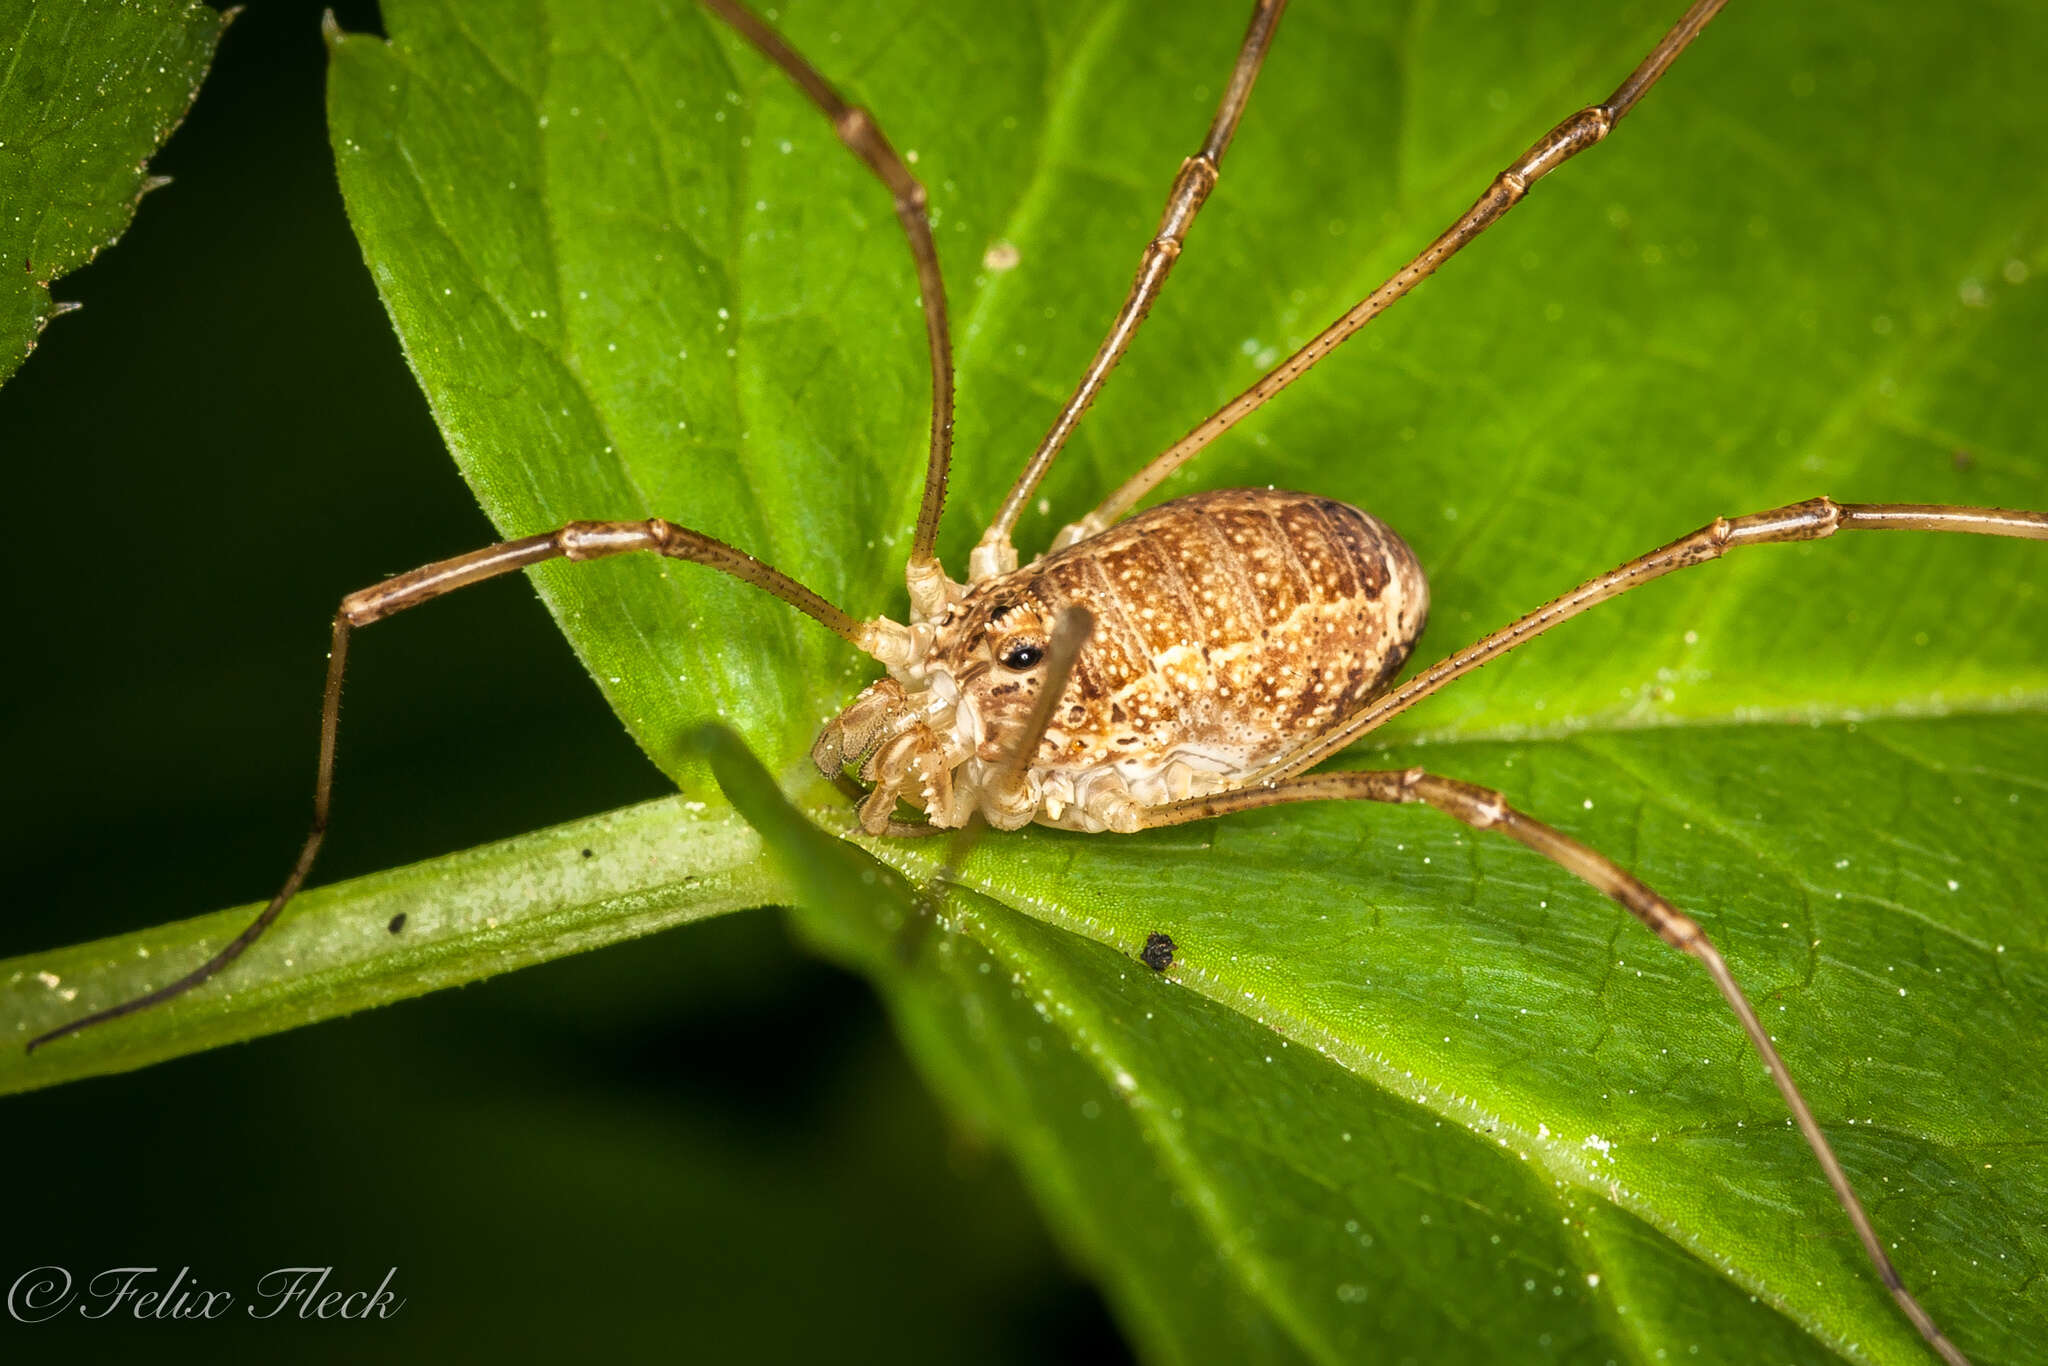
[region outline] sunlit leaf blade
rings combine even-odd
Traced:
[[[57,310],[49,291],[51,282],[85,264],[125,230],[148,186],[146,166],[195,98],[225,21],[216,10],[195,0],[147,0],[118,4],[39,4],[32,0],[0,0],[0,383],[18,369]]]
[[[1070,1047],[1110,1084],[1089,1100],[1042,1096],[1036,1121],[1130,1111],[1182,1203],[1211,1211],[1205,1237],[1228,1253],[1231,1288],[1261,1302],[1315,1358],[1339,1358],[1365,1341],[1422,1353],[1455,1325],[1481,1359],[1517,1359],[1529,1342],[1598,1360],[1697,1345],[1704,1359],[1816,1359],[1824,1346],[1912,1362],[1921,1350],[1868,1270],[1763,1073],[1702,975],[1613,908],[1512,843],[1475,836],[1427,811],[1294,808],[1098,847],[1086,837],[1033,831],[969,865],[969,885],[1125,955],[1100,956],[986,911],[965,924],[1036,1011],[1021,1038],[961,1023],[978,1040],[1007,1039],[1015,1068]],[[2048,801],[2039,773],[2013,771],[2013,756],[2048,745],[2048,721],[2035,717],[1870,723],[1788,731],[1746,726],[1583,735],[1570,743],[1476,744],[1393,752],[1374,762],[1428,762],[1509,789],[1580,836],[1658,872],[1661,889],[1698,914],[1749,988],[1919,1288],[1982,1360],[2028,1361],[2043,1315],[2027,1279],[2041,1255],[2043,1012],[2039,908],[2048,892],[2037,850],[1984,814]],[[1171,978],[1201,1003],[1141,997],[1171,1028],[1134,1021],[1124,980],[1147,975],[1131,957],[1155,929],[1181,945]],[[1806,1347],[1763,1352],[1775,1313],[1727,1291],[1721,1272],[1814,1333]],[[1115,1145],[1104,1137],[1067,1152],[1026,1149],[1065,1184]],[[1162,1295],[1175,1263],[1163,1257],[1117,1267],[1140,1280],[1132,1304]],[[1687,782],[1710,763],[1755,776],[1742,782]],[[1846,771],[1886,796],[1843,787]],[[879,846],[899,864],[921,849]],[[1109,1249],[1123,1225],[1094,1230]]]
[[[391,6],[392,42],[341,37],[332,64],[330,115],[341,183],[378,286],[458,462],[499,526],[533,532],[576,519],[671,515],[802,575],[825,557],[798,553],[809,542],[829,554],[838,506],[791,509],[757,491],[755,462],[739,458],[749,421],[733,355],[745,306],[729,263],[746,228],[738,147],[706,148],[696,130],[739,126],[747,112],[728,97],[731,75],[695,13],[619,4],[552,15],[543,3],[510,4],[484,14],[468,6]],[[536,577],[557,618],[598,626],[571,636],[593,675],[657,763],[679,772],[681,735],[704,716],[729,716],[751,742],[783,750],[815,717],[826,638],[762,595],[696,569],[635,562]],[[735,637],[763,644],[744,661],[731,658]]]
[[[1366,504],[1405,530],[1435,577],[1435,647],[1445,649],[1584,576],[1712,517],[1808,495],[2027,504],[2040,480],[2024,400],[1990,381],[2040,327],[2041,209],[2008,176],[2036,127],[2003,102],[2026,43],[1981,19],[1930,33],[1858,12],[1781,17],[1737,11],[1599,151],[1547,183],[1498,232],[1193,471],[1187,485],[1253,480],[1310,486]],[[860,612],[891,607],[917,481],[926,383],[906,254],[881,191],[774,72],[713,36],[703,16],[618,3],[545,18],[537,0],[514,22],[429,3],[392,6],[393,44],[347,39],[335,63],[333,110],[341,177],[370,262],[453,446],[502,528],[526,532],[580,516],[671,515],[742,544]],[[1555,112],[1627,68],[1656,33],[1655,19],[1590,33],[1578,16],[1523,16],[1531,31],[1294,14],[1176,281],[1024,529],[1027,547],[1396,265]],[[881,24],[797,6],[788,27],[884,115],[933,187],[960,338],[960,450],[945,548],[956,564],[1123,289],[1171,168],[1203,118],[1238,31],[1184,14],[1168,36],[1136,10]],[[2027,560],[2009,547],[1924,538],[1754,555],[1615,607],[1493,669],[1417,718],[1437,734],[1668,720],[2033,703],[2048,680],[2037,645],[2047,614]],[[711,575],[648,563],[543,575],[542,589],[640,743],[673,772],[684,720],[719,714],[788,757],[859,674],[843,646]],[[1915,117],[1873,73],[1938,47],[1923,96],[1947,121]],[[1018,249],[1015,270],[981,268],[996,241]],[[1976,130],[1965,160],[1943,140],[1958,119]],[[1868,148],[1888,175],[1838,174]],[[1849,669],[1815,638],[1856,637]],[[1849,38],[1874,57],[1827,67]]]
[[[0,1019],[6,1019],[11,1043],[0,1051],[0,1094],[122,1070],[319,1021],[786,896],[785,884],[762,862],[760,839],[727,807],[677,798],[655,802],[303,894],[253,951],[212,984],[161,1007],[57,1041],[28,1056],[26,1041],[95,1009],[133,998],[198,966],[251,921],[259,907],[242,907],[77,947],[0,962]]]
[[[1172,929],[1212,1007],[1168,1007],[1186,1046],[1225,1058],[1222,1036],[1329,1049],[1337,1093],[1386,1151],[1347,1170],[1320,1128],[1270,1133],[1236,1095],[1189,1087],[1222,1141],[1165,1170],[1165,1198],[1212,1212],[1145,1246],[1083,1173],[1163,1169],[1155,1132],[1066,1130],[1080,1077],[994,1092],[983,1078],[1028,1064],[1032,1018],[976,1029],[973,993],[875,968],[945,1089],[1008,1135],[1145,1340],[1167,1356],[1197,1352],[1168,1288],[1193,1258],[1211,1257],[1240,1348],[1340,1357],[1361,1332],[1392,1347],[1453,1328],[1482,1356],[1696,1344],[1722,1356],[1770,1331],[1912,1361],[1921,1351],[1873,1282],[1707,986],[1604,905],[1514,848],[1487,849],[1424,812],[1286,812],[1136,841],[1027,836],[989,842],[978,863],[994,896],[1131,952],[1153,922]],[[1193,483],[1286,482],[1363,502],[1405,529],[1436,579],[1436,649],[1448,648],[1593,571],[1710,518],[1808,495],[2042,505],[2048,490],[2019,375],[2041,330],[2042,209],[2011,183],[2040,119],[2000,93],[2024,85],[2022,22],[1842,11],[1727,18],[1608,147],[1548,184],[1505,228],[1198,469]],[[1909,793],[1947,766],[2024,779],[2047,752],[2037,715],[2048,674],[2039,561],[2014,545],[1878,538],[1754,554],[1619,603],[1453,692],[1399,730],[1467,742],[1424,752],[1624,856],[1728,938],[1856,1169],[1931,1301],[1987,1359],[2019,1353],[2042,1318],[2023,1290],[2040,1234],[2010,1211],[2040,1204],[2026,1160],[1970,1161],[2039,1128],[2028,1076],[2039,993],[2012,993],[2013,966],[2038,954],[2035,788],[1981,783],[1935,822]],[[775,75],[692,15],[607,6],[500,33],[421,4],[392,8],[394,46],[345,45],[334,101],[345,188],[402,335],[489,508],[509,532],[581,515],[673,514],[761,552],[859,611],[888,606],[916,476],[923,379],[906,263],[880,194]],[[1596,28],[1563,11],[1501,23],[1301,9],[1289,26],[1177,281],[1025,528],[1043,534],[1401,261],[1532,134],[1631,66],[1664,15]],[[954,564],[1099,331],[1231,53],[1236,5],[1162,24],[1136,8],[864,22],[854,7],[783,15],[793,39],[876,110],[934,189],[960,335],[961,451],[945,548]],[[544,580],[542,588],[635,735],[674,772],[682,722],[721,709],[779,764],[849,686],[802,622],[770,631],[705,577],[629,566]],[[1358,1201],[1408,1277],[1328,1240],[1347,1220],[1280,1191],[1283,1171],[1380,1190],[1417,1166],[1494,1198]],[[464,396],[492,329],[547,333],[551,305],[572,320],[548,362],[586,377],[579,396],[520,380],[511,422]],[[997,980],[1042,980],[1047,1021],[1102,1015],[1129,967],[1058,971],[985,926]],[[517,418],[560,397],[643,483],[638,502],[580,501],[595,437],[541,454]],[[478,223],[464,272],[427,269],[408,195],[460,240],[460,186]],[[1858,732],[1784,723],[1960,709],[2003,714]],[[454,173],[486,133],[522,143],[504,180]],[[1518,1209],[1498,1255],[1470,1210]],[[1506,752],[1469,742],[1514,734],[1582,736]],[[1819,885],[1851,909],[1807,935]],[[1346,927],[1364,906],[1394,942],[1361,944]],[[1440,1120],[1481,1137],[1404,1145]],[[1882,732],[1927,752],[1910,763],[1868,737]],[[1797,830],[1807,841],[1760,860],[1758,844]],[[571,259],[604,262],[589,294]],[[978,269],[999,241],[1021,264]],[[1255,1174],[1232,1148],[1277,1153]]]
[[[1002,1134],[1140,1342],[1163,1359],[1722,1359],[1927,1359],[1861,1260],[1759,1068],[1698,973],[1601,900],[1525,852],[1416,810],[1292,809],[1123,840],[1031,832],[985,840],[941,926],[911,948],[814,903],[806,924],[881,981],[917,1057],[959,1108]],[[1807,496],[2048,506],[2048,464],[2034,411],[2048,217],[2033,179],[2044,114],[2027,92],[2048,19],[2024,7],[1735,6],[1607,144],[1545,183],[1501,228],[1181,481],[1306,486],[1368,506],[1404,530],[1433,576],[1438,654],[1608,565],[1710,519]],[[1891,535],[1750,552],[1607,606],[1403,718],[1354,763],[1421,763],[1484,783],[1618,857],[1703,920],[1758,1001],[1915,1288],[1979,1362],[2039,1360],[2043,1307],[2043,782],[2048,756],[2048,568],[2033,545]],[[368,261],[458,461],[508,535],[587,516],[670,515],[760,553],[855,611],[902,610],[896,575],[918,479],[926,380],[907,260],[884,196],[778,77],[687,7],[390,2],[391,44],[351,37],[336,48],[331,105],[339,172]],[[955,566],[1101,332],[1180,157],[1195,145],[1243,24],[1242,4],[870,7],[850,1],[782,14],[791,38],[877,113],[933,190],[960,341],[961,458],[943,550]],[[1296,5],[1175,282],[1023,529],[1026,549],[1406,258],[1531,137],[1634,65],[1667,14]],[[792,772],[819,717],[867,675],[829,636],[689,567],[617,563],[539,575],[542,593],[628,727],[664,768],[702,789],[685,734],[722,713],[772,772]],[[1182,960],[1162,982],[1128,958],[1152,928],[1173,934]],[[873,853],[927,875],[933,848],[887,843]]]
[[[1344,868],[1316,867],[1315,849],[1352,833],[1339,812],[1274,812],[1257,819],[1197,881],[1184,871],[1228,837],[1126,841],[1077,878],[1086,837],[1035,831],[998,861],[981,894],[955,893],[942,928],[907,932],[901,892],[880,931],[845,856],[779,800],[759,766],[734,774],[728,759],[719,776],[796,867],[810,932],[881,979],[930,1072],[973,1116],[1007,1134],[1087,1258],[1119,1292],[1132,1327],[1161,1360],[1348,1360],[1366,1349],[1423,1355],[1455,1336],[1489,1359],[1646,1357],[1675,1347],[1707,1360],[1820,1360],[1829,1348],[1917,1355],[1843,1227],[1785,1223],[1785,1211],[1828,1199],[1806,1151],[1704,979],[1611,910],[1577,904],[1569,879],[1501,841],[1475,841],[1424,811],[1396,811]],[[1822,1109],[1851,1118],[1836,1141],[1890,1233],[1963,1282],[1948,1319],[1973,1325],[1981,1360],[2023,1360],[2036,1315],[2021,1294],[1972,1273],[1985,1261],[2033,1261],[2036,1222],[1997,1197],[2042,1186],[2037,1075],[2048,1062],[2037,1009],[2012,1019],[1982,959],[2036,976],[2039,953],[1985,940],[2048,891],[2033,859],[1984,836],[1974,809],[2042,798],[2039,782],[1995,769],[2003,740],[1973,718],[1808,730],[1792,740],[1806,777],[1674,801],[1670,771],[1713,749],[1767,772],[1786,747],[1753,728],[1625,734],[1545,747],[1542,786],[1605,794],[1576,827],[1659,864],[1747,868],[1746,886],[1671,884],[1727,947]],[[1782,870],[1827,864],[1809,813],[1845,802],[1829,774],[1849,765],[1878,772],[1941,849],[1867,848],[1816,886]],[[1950,912],[1939,926],[1899,917],[1887,887],[1949,883]],[[1202,947],[1156,978],[1130,955],[1156,929]],[[1526,770],[1532,746],[1470,745],[1461,756],[1481,773]],[[1519,890],[1504,916],[1473,916],[1455,889],[1480,882]],[[1813,1015],[1848,1012],[1858,1056],[1832,1057]],[[1477,973],[1444,943],[1508,949],[1503,967]],[[928,879],[933,845],[893,845],[884,853]],[[1587,1055],[1600,1058],[1603,1092],[1585,1085]]]

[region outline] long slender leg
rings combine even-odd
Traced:
[[[1257,0],[1247,32],[1207,136],[1197,154],[1185,160],[1171,188],[1155,237],[1146,245],[1130,292],[1075,390],[1028,461],[970,559],[970,579],[977,580],[1017,568],[1017,556],[1011,538],[1017,518],[1149,312],[1177,260],[1194,219],[1218,181],[1220,163],[1245,108],[1287,0]]]
[[[997,767],[989,773],[986,785],[996,793],[996,808],[1016,818],[1014,824],[1028,823],[1032,809],[1027,776],[1030,759],[1037,752],[1064,697],[1074,668],[1095,626],[1095,616],[1085,607],[1075,605],[1064,608],[1054,620],[1046,648],[1044,677],[1034,708]],[[977,802],[953,839],[933,885],[940,888],[952,883],[987,823],[982,802]]]
[[[144,995],[77,1019],[28,1042],[28,1051],[65,1036],[175,998],[196,987],[234,962],[275,922],[310,872],[328,826],[342,685],[351,631],[463,587],[552,559],[590,560],[645,550],[711,567],[776,595],[859,648],[880,657],[903,629],[885,621],[859,622],[796,581],[717,539],[660,519],[639,522],[575,522],[555,531],[498,544],[402,574],[344,597],[333,623],[329,665],[325,682],[313,818],[288,878],[258,916],[233,940],[195,970]]]
[[[1146,827],[1167,826],[1280,803],[1331,800],[1364,800],[1393,803],[1425,803],[1478,830],[1497,830],[1547,858],[1623,906],[1663,940],[1700,963],[1749,1037],[1875,1268],[1902,1311],[1950,1366],[1967,1366],[1967,1361],[1905,1287],[1883,1248],[1856,1193],[1770,1037],[1722,957],[1695,922],[1623,868],[1595,850],[1512,808],[1498,792],[1415,768],[1402,771],[1365,771],[1316,774],[1157,808],[1147,813]]]
[[[1915,530],[1969,533],[2048,541],[2048,513],[1962,506],[1895,504],[1840,504],[1823,497],[1713,523],[1597,577],[1450,656],[1370,702],[1283,763],[1253,775],[1254,782],[1304,771],[1453,681],[1588,608],[1673,571],[1715,560],[1731,549],[1753,545],[1825,539],[1839,530]]]
[[[1655,83],[1727,1],[1696,0],[1643,62],[1604,102],[1578,111],[1551,129],[1494,179],[1477,201],[1421,253],[1302,348],[1283,361],[1130,478],[1084,518],[1062,529],[1051,546],[1057,550],[1101,531],[1216,438],[1280,392],[1428,276],[1512,209],[1538,180],[1603,139]]]
[[[932,404],[927,475],[910,556],[912,571],[923,571],[922,580],[936,586],[938,578],[934,546],[944,503],[952,440],[954,381],[946,297],[928,213],[928,195],[923,185],[913,176],[867,109],[850,104],[800,55],[739,0],[702,0],[703,4],[778,67],[829,120],[842,143],[858,157],[892,193],[896,213],[906,235],[917,274],[928,336],[932,385]]]

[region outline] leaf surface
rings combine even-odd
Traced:
[[[1001,1134],[1146,1351],[1160,1360],[1927,1359],[1869,1271],[1763,1074],[1704,980],[1617,910],[1529,853],[1416,810],[1294,807],[1126,839],[1032,831],[984,840],[935,929],[905,945],[901,891],[805,891],[811,933],[882,981],[914,1053],[956,1106]],[[2048,214],[2028,166],[2044,130],[2028,90],[2044,18],[2017,4],[1964,14],[1906,6],[1733,7],[1605,145],[1546,182],[1499,228],[1166,490],[1270,482],[1344,497],[1400,527],[1433,577],[1430,659],[1620,561],[1709,520],[1807,497],[2048,507],[2048,464],[2028,388],[2047,320]],[[1978,1362],[2041,1360],[2042,1164],[2048,608],[2038,547],[1960,537],[1855,537],[1754,551],[1650,587],[1553,633],[1389,725],[1345,763],[1421,764],[1483,784],[1618,858],[1703,921],[1759,1005],[1916,1291]],[[340,175],[367,259],[460,467],[507,536],[586,517],[670,516],[766,558],[856,613],[901,612],[900,564],[921,475],[926,377],[913,282],[886,197],[778,76],[688,6],[388,3],[392,42],[348,37],[336,49],[330,106]],[[1406,260],[1539,131],[1610,88],[1656,40],[1662,11],[1294,6],[1175,280],[1020,531],[1026,551]],[[959,455],[942,552],[955,568],[1101,335],[1180,160],[1197,143],[1243,27],[1241,4],[885,7],[789,5],[777,23],[833,79],[872,108],[932,191],[959,342]],[[628,729],[687,792],[710,799],[688,734],[722,717],[774,774],[795,772],[813,731],[873,670],[810,624],[690,566],[622,561],[536,572],[537,587]],[[823,866],[806,828],[768,817],[758,779],[727,779],[780,848]],[[1181,945],[1163,980],[1130,958],[1153,929]],[[876,842],[870,853],[922,879],[938,850]],[[849,819],[821,792],[808,813],[843,835]]]
[[[150,184],[146,164],[191,107],[226,19],[199,0],[151,0],[113,5],[37,4],[32,0],[7,0],[0,4],[0,383],[20,367],[45,326],[62,311],[48,292],[51,282],[85,264],[124,232]]]
[[[702,918],[787,899],[787,885],[763,863],[759,838],[726,805],[669,798],[301,894],[253,951],[209,986],[121,1024],[92,1028],[29,1056],[19,1045],[92,1009],[128,1000],[196,968],[252,921],[260,906],[237,907],[154,929],[0,962],[0,1012],[18,1046],[0,1051],[0,1095],[131,1068],[393,1002]]]

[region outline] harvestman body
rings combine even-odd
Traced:
[[[2048,514],[1982,508],[1838,504],[1825,497],[1711,524],[1596,578],[1390,689],[1425,623],[1429,591],[1415,556],[1394,531],[1364,512],[1311,494],[1235,489],[1188,496],[1121,520],[1158,483],[1363,326],[1512,208],[1538,179],[1606,136],[1726,2],[1698,0],[1610,98],[1567,118],[1494,179],[1474,205],[1401,271],[1059,534],[1049,555],[1020,568],[1010,534],[1023,507],[1144,319],[1211,190],[1287,0],[1259,0],[1208,136],[1180,171],[1131,291],[1091,364],[974,551],[965,585],[948,578],[933,554],[950,459],[953,383],[946,303],[923,190],[865,110],[848,105],[821,76],[737,0],[702,0],[801,89],[893,195],[919,277],[932,363],[933,403],[927,480],[908,565],[909,621],[858,621],[780,572],[717,540],[670,522],[582,522],[431,565],[345,597],[334,624],[313,826],[285,885],[242,934],[185,978],[42,1035],[35,1046],[180,995],[231,964],[273,923],[306,878],[325,832],[346,647],[353,629],[466,585],[551,559],[588,560],[644,550],[712,567],[775,594],[876,659],[889,671],[824,727],[812,755],[828,777],[852,767],[869,787],[859,806],[862,828],[879,836],[1043,823],[1077,830],[1131,832],[1289,801],[1424,802],[1473,827],[1504,832],[1610,896],[1707,970],[1759,1054],[1878,1272],[1902,1310],[1946,1362],[1966,1361],[1902,1285],[1838,1161],[1737,982],[1696,923],[1605,856],[1511,808],[1499,793],[1419,770],[1304,773],[1397,713],[1566,618],[1649,580],[1743,546],[1823,538],[1845,529],[1919,529],[2048,539]],[[1145,961],[1163,968],[1174,947],[1157,935]],[[922,822],[897,819],[901,802],[923,813]]]
[[[1265,767],[1286,763],[1383,688],[1406,660],[1427,617],[1427,584],[1411,549],[1378,519],[1333,500],[1270,490],[1224,490],[1171,501],[1021,569],[982,578],[875,651],[891,671],[823,729],[812,755],[827,777],[853,762],[873,787],[860,809],[869,833],[888,833],[898,797],[908,797],[935,827],[962,827],[976,813],[998,829],[1038,822],[1086,831],[1134,832],[1169,803],[1231,790]],[[1048,691],[1042,663],[1060,614],[1085,610],[1094,627],[1062,688]]]

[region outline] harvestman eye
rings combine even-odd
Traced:
[[[1515,809],[1500,793],[1423,770],[1306,772],[1386,721],[1560,622],[1644,583],[1747,547],[1827,538],[1841,531],[1904,530],[2048,539],[2048,514],[1980,507],[1839,503],[1825,497],[1723,518],[1594,578],[1392,687],[1426,620],[1429,590],[1417,557],[1390,526],[1330,499],[1260,487],[1192,494],[1127,518],[1135,504],[1229,428],[1277,394],[1508,213],[1541,178],[1606,137],[1698,36],[1726,0],[1697,0],[1608,99],[1569,115],[1494,178],[1470,207],[1401,270],[1059,533],[1046,555],[1021,567],[1010,537],[1018,517],[1152,307],[1211,191],[1275,34],[1286,0],[1258,0],[1208,133],[1174,179],[1156,232],[1143,248],[1134,284],[1093,359],[972,552],[966,582],[952,580],[934,554],[951,456],[953,373],[946,299],[924,191],[867,111],[847,104],[825,78],[737,0],[702,1],[793,82],[890,193],[908,243],[925,319],[933,391],[926,479],[905,572],[909,620],[857,620],[788,576],[721,541],[666,520],[579,522],[428,565],[344,597],[334,621],[312,826],[285,883],[252,924],[199,968],[141,997],[87,1015],[33,1040],[29,1049],[176,997],[225,969],[262,936],[305,881],[326,831],[342,680],[352,631],[458,588],[553,559],[588,560],[644,551],[709,567],[771,593],[876,660],[887,672],[823,727],[812,756],[827,777],[858,772],[860,826],[877,837],[1041,825],[1124,834],[1296,801],[1423,803],[1475,829],[1500,831],[1607,895],[1704,969],[1751,1042],[1868,1257],[1901,1311],[1950,1366],[1967,1361],[1904,1286],[1837,1157],[1734,975],[1695,921],[1606,856]],[[998,661],[1013,672],[1048,665],[1028,712],[966,699],[986,638],[967,626],[1027,601],[1046,605],[1055,621],[1049,643],[1013,646]],[[1164,971],[1180,946],[1154,933],[1142,961]],[[923,819],[897,819],[905,802]]]

